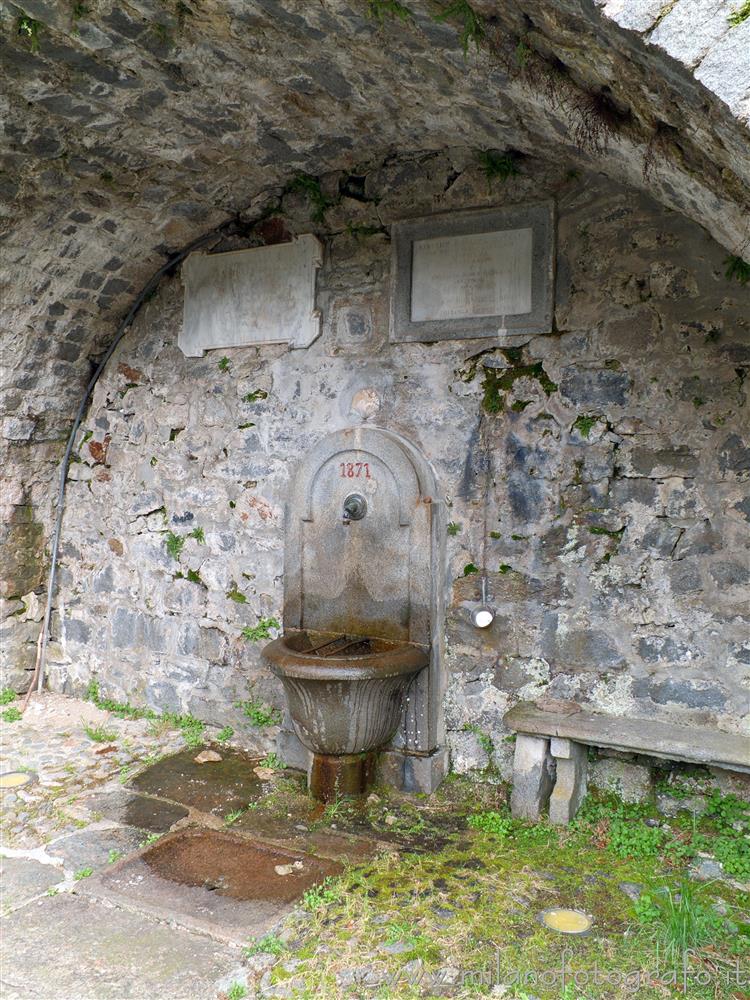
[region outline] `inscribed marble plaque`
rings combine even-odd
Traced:
[[[322,261],[322,246],[315,236],[307,234],[288,243],[218,254],[193,253],[187,258],[182,267],[182,279],[185,288],[183,326],[178,338],[178,345],[187,356],[200,357],[209,349],[257,345],[267,343],[287,343],[294,348],[308,347],[320,334],[320,314],[315,307],[316,272]]]
[[[552,328],[554,259],[554,224],[552,203],[516,205],[495,209],[455,213],[395,223],[392,228],[391,340],[398,341],[431,341],[491,337],[511,343],[532,334],[549,332]]]

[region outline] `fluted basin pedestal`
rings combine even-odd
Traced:
[[[282,680],[294,730],[301,743],[314,754],[310,776],[310,791],[317,798],[330,802],[338,796],[364,794],[374,780],[377,752],[389,743],[400,723],[409,688],[414,678],[429,662],[428,650],[415,644],[305,630],[293,630],[266,646],[262,653],[273,673]]]
[[[372,753],[332,755],[313,753],[309,779],[309,792],[315,798],[324,802],[330,802],[342,797],[354,797],[366,794],[374,782],[377,762],[377,753]]]

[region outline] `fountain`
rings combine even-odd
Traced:
[[[284,687],[288,704],[279,747],[286,761],[307,767],[311,794],[321,799],[366,792],[379,768],[382,779],[406,790],[432,791],[443,777],[447,763],[442,720],[442,639],[444,514],[429,467],[413,446],[394,433],[371,426],[338,431],[324,439],[304,460],[292,488],[287,510],[284,599],[284,635],[264,647],[263,656]]]

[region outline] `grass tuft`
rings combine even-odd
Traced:
[[[439,23],[454,19],[460,21],[459,39],[465,59],[468,55],[469,48],[472,44],[478,52],[486,34],[484,20],[466,0],[451,0],[438,14],[434,15],[434,20]]]
[[[741,257],[736,255],[732,255],[725,259],[726,266],[725,277],[729,280],[736,279],[740,284],[744,285],[750,282],[750,263],[746,261]]]
[[[281,627],[279,621],[274,617],[269,618],[260,618],[255,626],[245,626],[241,633],[244,638],[250,641],[256,641],[271,638],[271,629],[277,630]]]
[[[663,893],[644,894],[636,903],[636,913],[640,922],[651,927],[654,936],[668,964],[681,966],[685,956],[710,942],[719,936],[723,922],[717,912],[703,900],[702,893],[685,879],[676,893],[670,887]]]
[[[240,709],[253,726],[260,728],[281,724],[281,714],[278,709],[267,705],[251,693],[247,700],[235,702],[235,706]]]
[[[368,14],[372,19],[376,20],[381,24],[385,22],[386,17],[403,21],[413,19],[414,15],[408,7],[397,0],[368,0]]]
[[[87,736],[94,742],[105,743],[111,742],[116,739],[117,735],[115,731],[108,730],[102,725],[96,725],[84,724],[83,728]]]
[[[517,176],[520,172],[518,165],[518,156],[512,152],[501,153],[495,150],[489,149],[477,152],[477,159],[490,185],[496,179],[504,182],[513,176]]]
[[[742,23],[750,17],[750,0],[746,0],[739,8],[731,12],[728,17],[728,23],[734,27]]]

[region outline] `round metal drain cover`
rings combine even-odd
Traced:
[[[10,771],[8,772],[0,773],[0,789],[14,789],[31,783],[37,780],[37,776],[34,772],[18,771]]]
[[[592,918],[582,911],[564,908],[552,908],[542,912],[539,917],[541,923],[548,928],[559,933],[570,935],[582,935],[588,933],[593,924]]]

